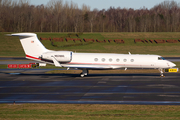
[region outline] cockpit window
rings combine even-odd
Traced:
[[[162,57],[158,57],[158,60],[164,60],[166,59]]]

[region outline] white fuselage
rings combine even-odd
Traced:
[[[170,68],[174,66],[176,65],[171,62],[167,61],[168,60],[158,59],[163,57],[156,55],[139,55],[121,54],[113,54],[95,53],[73,53],[71,62],[70,62],[63,64],[62,62],[62,66],[65,67],[81,68],[98,69],[108,69],[127,68]]]

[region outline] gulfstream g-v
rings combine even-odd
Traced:
[[[100,53],[75,53],[71,51],[55,51],[46,49],[43,44],[39,41],[36,34],[32,33],[16,33],[14,34],[10,34],[10,36],[17,36],[19,37],[27,59],[35,60],[36,61],[54,65],[57,67],[75,68],[78,69],[82,70],[81,77],[88,75],[88,70],[94,70],[113,69],[126,68],[124,69],[131,68],[150,68],[159,69],[161,76],[163,76],[163,69],[175,67],[176,65],[173,63],[169,61],[158,55],[146,55],[126,54],[120,54]]]

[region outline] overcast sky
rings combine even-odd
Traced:
[[[111,7],[115,7],[115,8],[119,7],[124,8],[128,8],[139,9],[145,7],[149,9],[162,2],[166,0],[63,0],[63,2],[67,1],[71,2],[71,1],[78,4],[78,7],[81,8],[83,4],[90,6],[91,10],[94,10],[92,9],[97,8],[98,10],[107,9]],[[45,5],[51,0],[29,0],[31,2],[29,3],[35,5],[39,5],[43,4]],[[180,3],[180,0],[173,0],[175,1],[178,3]],[[172,0],[168,0],[171,1],[172,1]]]

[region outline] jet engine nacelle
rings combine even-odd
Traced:
[[[70,51],[58,51],[56,52],[51,52],[43,53],[43,55],[41,57],[44,59],[52,60],[52,56],[53,57],[59,62],[70,62],[72,59],[72,53],[74,52]]]

